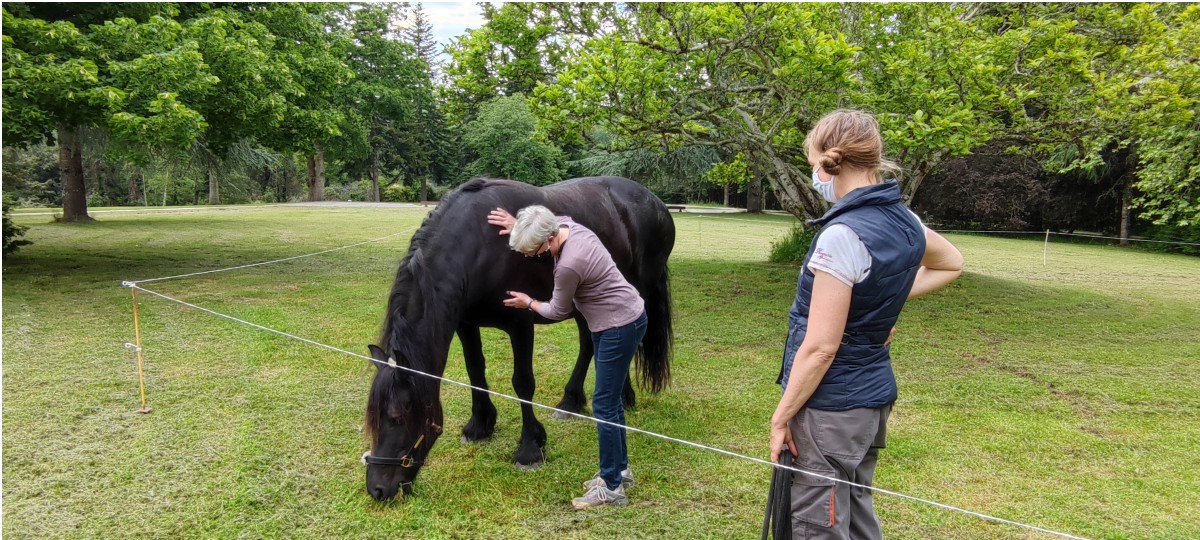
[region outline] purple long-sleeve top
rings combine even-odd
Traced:
[[[569,237],[562,245],[554,268],[554,288],[552,298],[546,302],[539,302],[535,311],[545,318],[555,320],[565,319],[577,308],[584,317],[591,332],[598,332],[630,323],[637,319],[644,310],[644,302],[634,287],[625,279],[616,266],[610,254],[597,236],[589,229],[564,216],[557,216],[559,224],[569,228]]]

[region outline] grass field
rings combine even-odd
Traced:
[[[444,385],[447,435],[441,438],[408,500],[377,504],[364,491],[362,415],[373,369],[361,360],[295,342],[143,294],[138,296],[150,414],[140,416],[136,356],[122,345],[133,340],[130,291],[119,282],[188,273],[309,253],[402,232],[386,241],[267,266],[148,284],[147,288],[233,316],[363,354],[378,335],[386,295],[406,241],[425,215],[425,209],[260,207],[249,209],[150,214],[110,213],[87,225],[48,224],[47,216],[14,216],[34,242],[3,263],[3,534],[12,538],[206,537],[389,538],[746,538],[757,537],[769,478],[767,467],[641,435],[630,436],[631,462],[638,480],[628,508],[575,512],[567,504],[596,468],[595,428],[583,421],[555,422],[539,411],[549,436],[547,464],[535,472],[519,472],[510,463],[520,427],[517,404],[499,400],[500,419],[492,442],[463,445],[456,434],[469,415],[469,392]],[[968,263],[965,275],[945,290],[909,303],[892,347],[901,390],[875,483],[878,487],[1089,538],[1200,538],[1200,299],[1200,258],[1146,253],[1107,247],[1052,243],[1043,267],[1041,241],[955,235]],[[643,393],[627,420],[633,426],[761,458],[767,454],[767,422],[779,395],[774,384],[798,268],[764,263],[771,241],[789,230],[789,218],[675,214],[679,238],[671,266],[677,319],[673,385],[658,396]],[[1050,538],[1040,534],[881,494],[876,503],[889,539]],[[536,402],[556,404],[574,359],[575,328],[567,323],[538,328]],[[492,388],[510,393],[511,355],[499,332],[484,330]],[[456,345],[446,376],[467,380]]]

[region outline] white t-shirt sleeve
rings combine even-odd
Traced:
[[[818,235],[816,247],[807,266],[812,272],[819,270],[827,273],[851,287],[863,281],[869,273],[872,261],[865,245],[854,231],[844,224],[834,224]]]

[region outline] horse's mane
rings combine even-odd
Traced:
[[[448,336],[455,330],[457,316],[453,311],[456,298],[465,288],[464,275],[455,280],[450,274],[431,267],[438,257],[427,257],[425,253],[436,252],[440,235],[447,234],[446,225],[451,225],[459,200],[465,193],[478,192],[486,186],[487,179],[473,178],[443,198],[414,234],[407,252],[401,262],[392,288],[389,294],[387,311],[381,332],[380,345],[398,364],[423,373],[440,374],[445,366],[435,365],[440,355],[434,353],[432,345],[437,336]],[[378,435],[380,412],[394,400],[398,378],[407,377],[413,382],[409,387],[414,403],[423,404],[437,402],[437,380],[402,370],[380,367],[379,377],[388,377],[372,385],[366,413],[366,430],[374,437]]]

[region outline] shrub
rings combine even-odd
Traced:
[[[769,261],[773,263],[799,263],[804,260],[815,234],[815,228],[804,228],[797,225],[792,228],[789,234],[778,241],[772,242],[772,246]]]
[[[1150,240],[1155,240],[1159,242],[1130,242],[1140,248],[1154,251],[1185,254],[1190,255],[1200,255],[1200,247],[1194,244],[1200,244],[1200,223],[1194,223],[1189,226],[1157,225],[1145,225],[1137,228],[1135,232]]]
[[[23,237],[28,227],[17,225],[11,220],[10,213],[12,203],[7,194],[3,197],[2,207],[3,221],[3,257],[18,250],[21,246],[33,243]]]
[[[386,202],[418,202],[420,195],[420,190],[419,186],[412,186],[399,183],[393,183],[384,187],[381,191],[381,199]]]
[[[370,189],[370,180],[358,180],[339,184],[327,185],[324,192],[325,196],[325,200],[334,201],[350,201],[361,202],[366,200]]]

